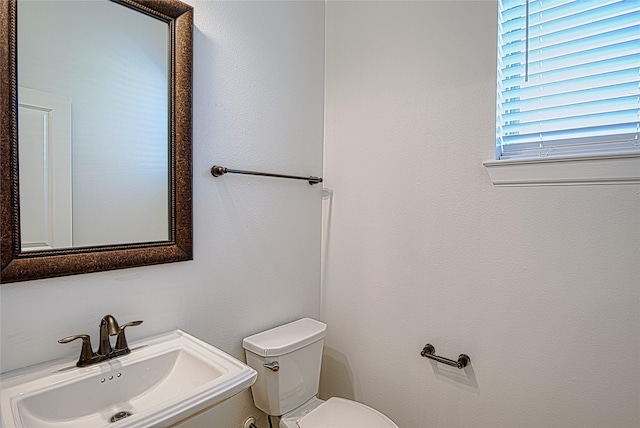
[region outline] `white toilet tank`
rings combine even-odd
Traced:
[[[269,415],[279,416],[290,411],[306,402],[317,394],[318,390],[324,338],[326,334],[326,324],[309,318],[304,318],[248,337],[243,340],[243,346],[246,351],[247,364],[258,372],[257,380],[251,387],[255,406]]]

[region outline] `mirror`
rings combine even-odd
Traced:
[[[11,0],[1,4],[0,31],[2,79],[0,85],[2,142],[0,157],[2,172],[0,179],[2,283],[186,260],[192,259],[191,152],[192,8],[176,0],[45,1],[33,2]],[[58,45],[66,48],[53,53]]]
[[[123,243],[165,241],[169,238],[168,210],[169,86],[169,24],[164,21],[108,0],[79,1],[59,0],[18,0],[17,20],[18,122],[21,244],[23,251],[114,245]]]

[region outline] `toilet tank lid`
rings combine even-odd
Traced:
[[[280,356],[294,351],[326,337],[326,324],[310,318],[304,318],[248,337],[243,340],[243,348],[255,354],[266,357],[275,356]]]

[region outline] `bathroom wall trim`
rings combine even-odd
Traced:
[[[545,158],[509,160],[490,160],[483,163],[494,186],[546,186],[569,185],[635,184],[640,183],[640,153],[602,156],[550,158]]]

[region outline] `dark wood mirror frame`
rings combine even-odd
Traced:
[[[169,142],[170,146],[169,174],[170,178],[170,235],[168,241],[116,245],[33,252],[21,252],[18,153],[17,45],[17,0],[0,1],[0,169],[1,273],[0,282],[5,283],[173,262],[193,259],[192,240],[192,60],[193,38],[193,7],[176,0],[111,0],[138,11],[155,17],[168,23],[170,34],[170,134]]]

